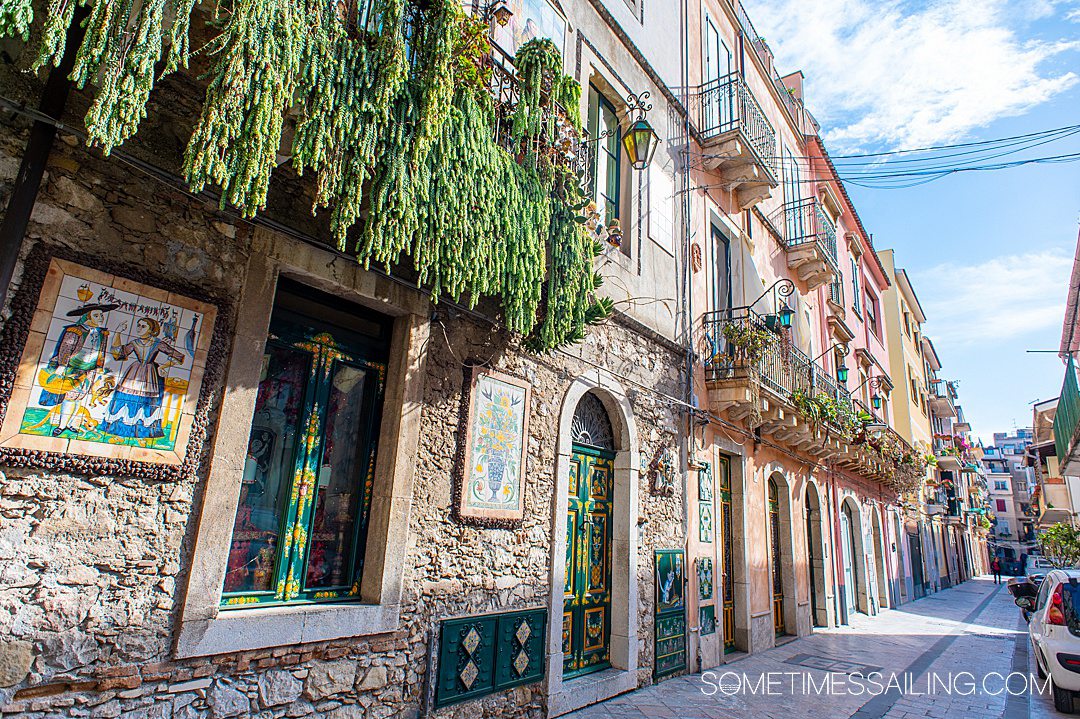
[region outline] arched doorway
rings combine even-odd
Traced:
[[[842,597],[844,601],[845,616],[850,617],[857,609],[857,587],[856,530],[857,525],[852,508],[852,503],[844,500],[839,517],[840,522],[843,592]]]
[[[825,560],[823,555],[821,506],[817,490],[813,483],[808,483],[805,492],[805,513],[807,560],[809,575],[809,588],[811,611],[811,625],[817,627],[828,627],[828,616],[825,589]]]
[[[784,589],[782,561],[780,499],[777,482],[771,477],[768,482],[768,506],[771,556],[773,608],[773,625],[776,636],[780,636],[786,633],[786,626],[784,618]]]
[[[570,462],[566,524],[566,566],[562,642],[564,678],[571,678],[610,668],[612,577],[611,559],[613,534],[615,440],[611,422],[602,402],[596,394],[588,391],[580,400],[574,413],[572,426],[573,440]]]

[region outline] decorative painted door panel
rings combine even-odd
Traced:
[[[784,597],[784,590],[782,574],[782,564],[780,526],[780,518],[778,492],[776,484],[771,479],[768,486],[769,492],[769,516],[773,593],[773,612],[774,630],[777,636],[785,634],[786,630],[783,611]]]
[[[610,667],[612,506],[613,502],[613,453],[575,445],[570,463],[567,521],[567,546],[563,625],[564,676],[570,677],[583,675]]]
[[[685,552],[681,549],[655,551],[655,647],[654,678],[659,678],[685,670],[687,662],[686,640],[685,565]]]

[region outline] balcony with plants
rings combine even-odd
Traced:
[[[734,193],[738,211],[746,210],[770,196],[773,189],[778,186],[777,147],[776,132],[741,74],[732,73],[699,86],[691,94],[688,102],[695,129],[704,149],[704,168],[718,175],[724,188]]]
[[[838,266],[837,231],[820,198],[810,197],[784,204],[770,217],[770,222],[778,233],[787,256],[787,266],[812,290],[824,285],[833,283],[840,275]]]
[[[711,411],[744,423],[773,440],[820,462],[826,462],[872,479],[882,481],[902,495],[915,491],[922,486],[927,469],[926,459],[890,428],[884,427],[868,409],[859,404],[831,374],[791,343],[777,315],[763,315],[744,307],[707,314],[704,319],[704,363]]]

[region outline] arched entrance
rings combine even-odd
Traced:
[[[547,641],[546,701],[549,714],[558,716],[625,692],[638,685],[639,635],[642,629],[638,583],[638,542],[639,472],[637,435],[632,406],[618,380],[601,370],[575,379],[567,390],[559,411],[557,448],[551,509],[550,562]],[[578,570],[582,561],[591,563],[583,573]],[[600,492],[593,491],[594,480],[601,480]],[[599,547],[598,562],[589,553]],[[607,490],[605,472],[610,475],[611,488]],[[608,592],[597,591],[598,585],[606,585]],[[589,489],[586,505],[582,487]],[[566,671],[576,659],[578,666]],[[606,663],[611,668],[598,671]],[[599,493],[608,499],[594,498]]]
[[[581,398],[574,413],[572,426],[573,440],[570,464],[566,521],[566,571],[564,591],[563,636],[563,674],[565,678],[577,677],[611,667],[610,657],[612,578],[611,556],[613,523],[615,442],[611,421],[603,404],[596,394],[589,392]]]
[[[805,514],[807,557],[807,562],[809,573],[809,588],[812,626],[828,627],[828,615],[825,588],[825,564],[822,537],[823,521],[819,497],[815,485],[808,482],[805,493]]]
[[[784,592],[781,531],[780,497],[776,481],[771,477],[768,482],[768,506],[771,556],[773,611],[773,625],[776,636],[780,636],[786,633],[786,625],[784,617]]]

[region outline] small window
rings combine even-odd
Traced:
[[[880,338],[880,329],[878,325],[878,310],[876,297],[867,289],[865,298],[866,324],[875,337]]]
[[[861,293],[859,279],[859,269],[857,261],[853,258],[851,260],[852,287],[853,291],[853,309],[856,314],[861,317],[860,297]]]
[[[359,597],[385,379],[390,320],[284,280],[275,299],[261,372],[223,590],[222,605],[233,606],[288,602],[341,600]]]
[[[996,507],[998,512],[1006,512],[1006,504],[1005,500],[1001,499],[996,499]]]

